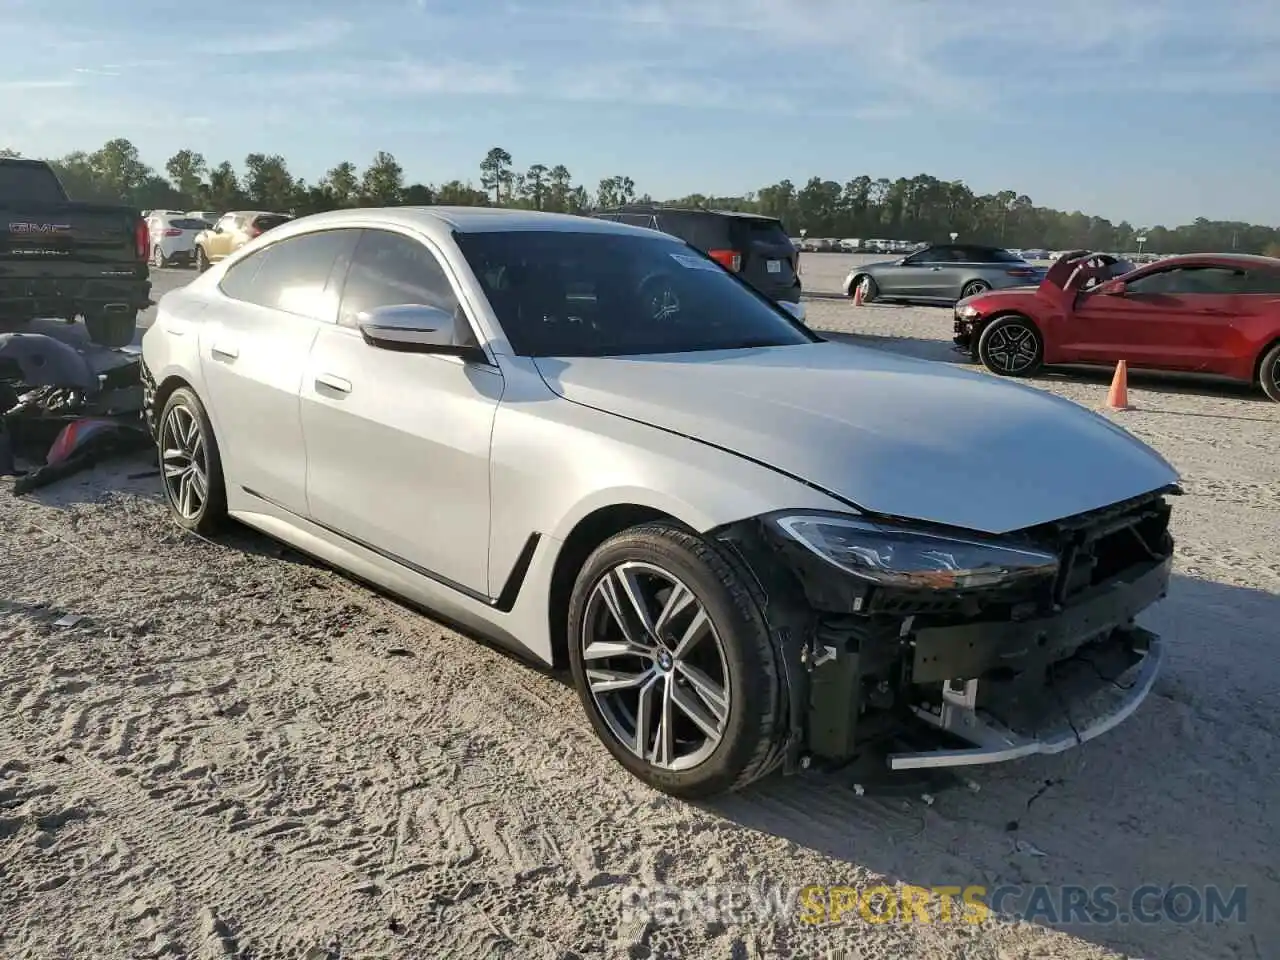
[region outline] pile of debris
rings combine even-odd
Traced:
[[[81,326],[58,323],[37,323],[19,332],[0,333],[0,476],[15,476],[14,493],[21,495],[89,467],[107,457],[147,448],[151,443],[142,414],[143,398],[139,348],[109,349],[89,343]]]

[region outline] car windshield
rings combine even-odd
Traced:
[[[594,232],[538,231],[455,233],[461,251],[481,284],[515,353],[524,356],[612,356],[686,352],[803,344],[820,339],[695,249],[660,235],[650,237]]]

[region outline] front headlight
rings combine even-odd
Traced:
[[[955,315],[961,318],[967,319],[971,319],[975,318],[979,315],[979,311],[971,305],[958,305],[955,310]]]
[[[826,561],[852,575],[883,586],[934,589],[959,589],[994,585],[1056,574],[1059,563],[1056,554],[976,536],[948,535],[876,523],[861,518],[797,515],[782,517],[775,522],[784,533]]]

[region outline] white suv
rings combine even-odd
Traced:
[[[164,267],[177,263],[190,264],[193,256],[196,236],[211,225],[206,221],[176,211],[153,211],[147,219],[150,241],[150,261],[153,266]]]

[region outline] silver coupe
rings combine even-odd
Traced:
[[[622,766],[657,789],[690,798],[739,788],[768,774],[870,756],[887,769],[986,763],[1069,748],[1116,725],[1146,697],[1161,663],[1162,642],[1133,619],[1166,592],[1172,547],[1167,523],[1178,477],[1162,457],[1104,418],[1029,386],[823,339],[720,265],[680,240],[654,231],[578,217],[489,208],[346,209],[277,226],[163,299],[142,344],[148,422],[156,438],[168,508],[179,526],[208,535],[230,518],[548,664],[568,667],[595,732]]]
[[[860,288],[863,302],[887,300],[948,304],[995,289],[1038,285],[1045,276],[1045,270],[1002,248],[969,244],[937,244],[896,259],[865,264],[853,268],[845,278],[844,291],[852,298]]]

